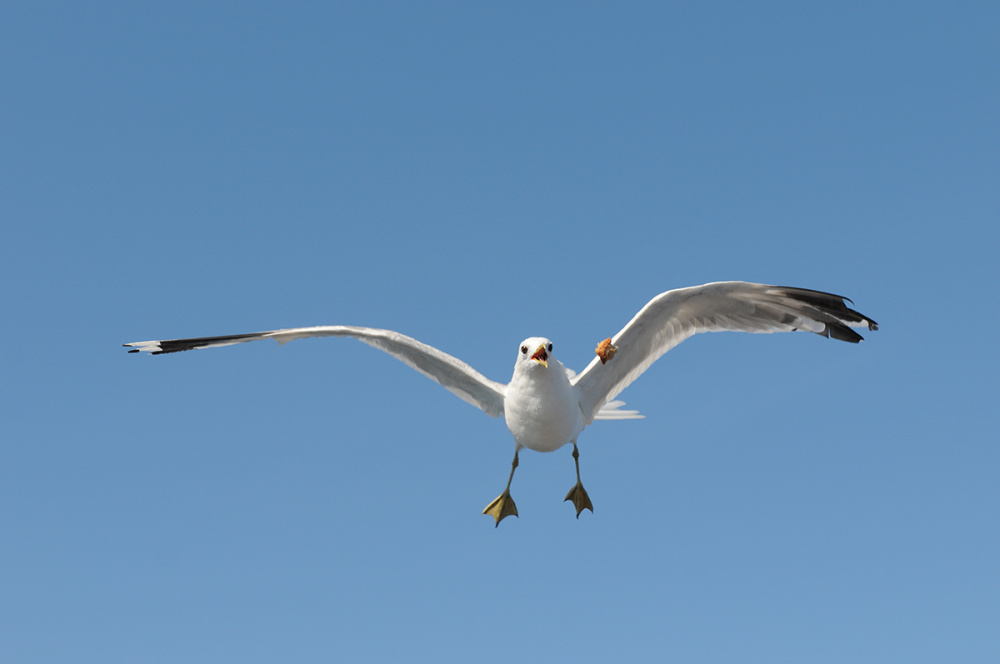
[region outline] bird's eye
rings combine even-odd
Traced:
[[[553,344],[551,343],[549,343],[547,347],[547,351],[550,352],[552,352],[553,348]]]
[[[520,348],[522,354],[526,354],[528,350],[527,346],[522,346],[521,349]]]

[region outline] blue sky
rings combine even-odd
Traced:
[[[166,3],[9,3],[0,10],[0,191],[3,360],[0,484],[0,649],[8,662],[185,662],[362,661],[993,662],[1000,656],[1000,435],[996,290],[1000,241],[1000,12],[993,3],[643,3]],[[564,363],[577,369],[651,297],[665,290],[728,278],[841,292],[882,325],[857,347],[808,335],[701,335],[670,352],[622,395],[646,420],[594,424],[580,439],[581,469],[596,510],[577,519],[562,499],[574,480],[571,452],[524,453],[512,489],[521,514],[497,527],[479,511],[504,487],[514,446],[506,428],[389,357],[347,339],[265,343],[151,358],[125,354],[121,343],[327,323],[394,328],[453,354],[506,383],[521,339],[548,335]]]

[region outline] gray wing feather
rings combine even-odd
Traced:
[[[486,378],[467,364],[448,354],[405,335],[389,330],[350,326],[320,326],[316,327],[295,328],[236,335],[125,343],[130,352],[148,352],[155,355],[196,349],[225,346],[263,339],[273,339],[283,344],[296,339],[314,337],[351,337],[385,352],[438,383],[465,401],[479,408],[492,417],[498,417],[503,411],[503,403],[506,386]]]
[[[573,381],[579,391],[583,413],[588,425],[603,405],[614,398],[665,353],[689,337],[702,332],[733,331],[760,333],[806,331],[855,344],[863,339],[852,327],[866,327],[871,330],[878,329],[875,322],[848,307],[844,297],[813,290],[740,282],[717,282],[699,286],[668,291],[652,298],[611,341],[619,350],[605,365],[596,357]]]

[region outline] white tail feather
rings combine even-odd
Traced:
[[[636,410],[619,410],[626,402],[616,400],[604,404],[595,416],[594,420],[618,420],[641,419],[645,418]]]

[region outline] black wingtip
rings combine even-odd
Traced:
[[[839,324],[832,324],[828,323],[825,331],[828,338],[851,343],[858,343],[863,341],[863,337],[853,329],[845,325]]]
[[[194,349],[208,347],[214,345],[221,345],[259,338],[260,334],[254,333],[252,334],[244,334],[169,340],[164,340],[157,342],[157,350],[150,352],[154,355],[188,351]]]
[[[875,321],[851,308],[846,304],[854,304],[850,299],[839,295],[814,290],[788,287],[778,287],[784,294],[813,307],[819,315],[817,319],[825,323],[825,327],[819,334],[828,338],[851,343],[860,343],[864,338],[852,328],[850,324],[866,324],[869,330],[878,331],[878,325]]]

